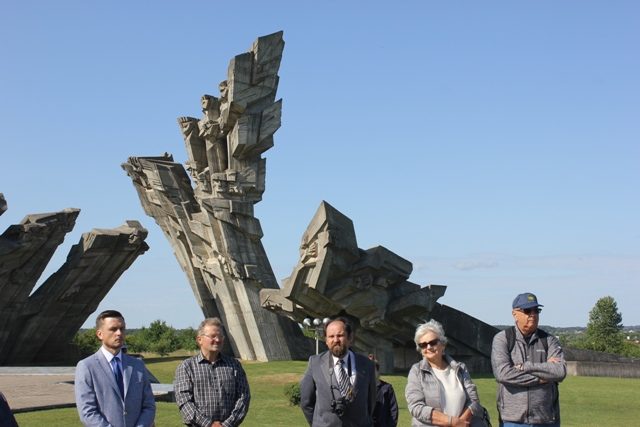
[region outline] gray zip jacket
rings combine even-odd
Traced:
[[[431,414],[433,409],[443,412],[441,408],[441,388],[439,382],[428,362],[424,359],[419,362],[414,364],[409,372],[407,385],[405,391],[405,395],[409,410],[412,417],[412,427],[432,426]],[[482,414],[483,410],[479,402],[476,386],[472,381],[469,373],[464,363],[455,361],[445,354],[445,359],[455,372],[458,379],[466,391],[467,399],[464,406],[470,408],[474,417]]]
[[[502,420],[516,423],[535,424],[547,424],[560,422],[559,397],[557,383],[561,382],[566,376],[566,364],[561,346],[556,338],[549,334],[547,338],[548,348],[548,355],[538,335],[538,331],[534,332],[527,343],[521,332],[515,327],[515,344],[513,349],[509,354],[506,332],[502,331],[495,335],[493,340],[491,358],[493,373],[498,383],[497,396],[498,409]],[[553,356],[560,359],[560,363],[551,363],[546,361]]]

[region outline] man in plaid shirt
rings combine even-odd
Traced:
[[[234,358],[221,353],[225,338],[222,323],[218,317],[205,319],[200,325],[196,339],[200,349],[199,354],[183,361],[176,369],[174,384],[175,398],[183,420],[186,425],[197,427],[231,427],[240,425],[247,413],[250,399],[250,393],[246,375],[240,363]]]

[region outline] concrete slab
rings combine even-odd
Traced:
[[[0,374],[0,388],[4,394],[11,408],[14,413],[36,410],[75,406],[75,400],[73,383],[74,375],[44,374],[20,374],[16,375]]]
[[[75,367],[0,367],[0,389],[4,394],[13,412],[15,413],[75,406],[74,386],[73,386]],[[157,401],[171,401],[173,397],[173,384],[152,384],[154,395]]]

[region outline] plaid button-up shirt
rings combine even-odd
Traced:
[[[190,426],[209,427],[214,421],[218,420],[226,427],[231,427],[239,425],[247,414],[250,398],[250,393],[246,375],[240,363],[234,358],[221,354],[215,362],[211,363],[201,353],[183,361],[176,369],[174,384],[175,399],[184,422]]]

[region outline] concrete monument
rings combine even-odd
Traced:
[[[407,280],[412,272],[412,263],[381,246],[365,250],[358,248],[352,221],[326,202],[322,202],[302,238],[298,262],[291,276],[284,280],[283,289],[264,289],[259,293],[264,307],[301,323],[305,317],[324,318],[340,314],[351,318],[357,326],[355,349],[365,353],[374,353],[379,361],[383,372],[390,372],[395,368],[408,368],[417,358],[413,336],[416,326],[432,317],[442,322],[451,341],[448,345],[448,351],[477,371],[490,371],[491,340],[497,329],[452,308],[436,303],[444,294],[447,287],[438,285],[422,287]]]
[[[32,293],[36,283],[59,245],[63,242],[65,235],[73,229],[80,209],[66,209],[60,212],[28,215],[18,224],[10,226],[0,237],[0,332],[0,364],[7,365],[48,364],[65,362],[70,355],[70,347],[75,334],[86,320],[97,308],[100,302],[122,274],[148,247],[144,241],[148,233],[137,221],[127,221],[125,225],[112,229],[95,229],[82,235],[80,242],[72,247],[64,264]],[[4,198],[0,194],[0,213],[6,209]]]
[[[356,349],[376,353],[386,373],[394,367],[405,367],[417,358],[412,342],[415,326],[429,317],[439,318],[446,328],[453,341],[449,348],[457,357],[482,370],[488,370],[491,338],[495,329],[454,309],[438,304],[436,300],[444,294],[446,286],[431,285],[424,288],[407,280],[412,270],[412,263],[382,247],[363,250],[358,248],[352,221],[324,201],[303,237],[298,264],[280,290],[261,242],[262,230],[252,207],[260,201],[265,188],[265,160],[260,156],[273,145],[273,135],[280,125],[281,101],[275,98],[279,66],[284,44],[281,32],[257,39],[249,52],[235,57],[229,65],[227,79],[218,85],[219,96],[204,94],[200,99],[202,117],[179,117],[178,122],[188,156],[186,168],[174,162],[169,154],[159,157],[132,157],[122,166],[131,178],[146,213],[154,218],[170,242],[205,316],[221,316],[229,331],[233,353],[244,359],[270,360],[304,358],[310,350],[297,325],[305,318],[346,314],[358,324]]]
[[[260,155],[274,145],[273,135],[280,126],[281,101],[275,99],[278,82],[278,71],[284,46],[282,31],[256,39],[249,52],[237,56],[231,60],[226,80],[219,84],[219,96],[205,95],[201,97],[202,118],[180,117],[178,121],[188,155],[187,168],[189,174],[167,154],[160,157],[131,157],[123,166],[133,182],[145,212],[155,220],[169,241],[205,316],[220,316],[227,328],[232,350],[236,356],[248,360],[283,360],[303,358],[308,355],[310,344],[303,336],[298,324],[261,307],[259,293],[261,289],[278,289],[278,285],[261,242],[262,232],[259,220],[254,216],[254,204],[260,201],[265,188],[265,159]]]

